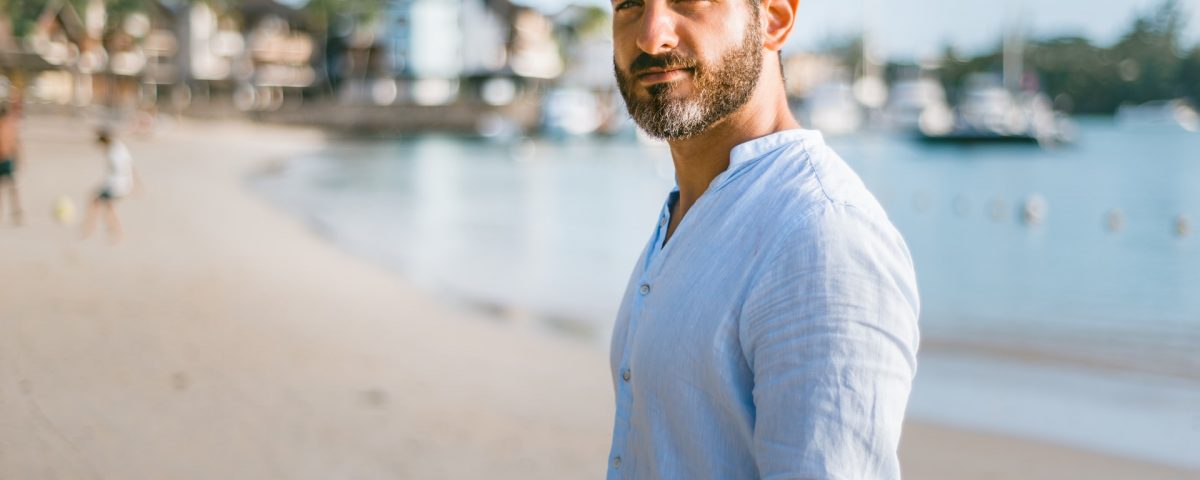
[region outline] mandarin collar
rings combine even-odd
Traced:
[[[720,174],[710,183],[709,190],[719,189],[735,178],[748,166],[765,157],[772,152],[785,146],[798,143],[809,146],[820,144],[824,141],[820,131],[796,128],[784,130],[744,142],[733,147],[730,152],[730,160],[728,168]]]

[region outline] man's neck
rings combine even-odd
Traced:
[[[672,215],[672,231],[687,211],[707,189],[712,180],[729,167],[731,150],[739,144],[780,131],[799,127],[789,108],[781,85],[761,84],[744,107],[717,123],[701,134],[687,139],[669,142],[679,188],[679,197]]]

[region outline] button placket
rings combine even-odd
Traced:
[[[631,352],[629,346],[636,336],[639,325],[644,318],[647,297],[651,291],[651,273],[656,263],[661,262],[662,246],[661,240],[669,223],[669,215],[664,212],[660,217],[658,227],[648,251],[645,256],[644,263],[640,265],[641,273],[630,309],[627,327],[626,345],[621,363],[622,367],[619,374],[621,379],[617,389],[617,425],[614,433],[610,464],[613,470],[621,470],[622,458],[619,454],[626,448],[625,437],[629,433],[631,411],[633,401],[631,388],[632,371],[628,368]]]

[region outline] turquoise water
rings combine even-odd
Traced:
[[[1200,459],[1189,446],[1200,441],[1200,300],[1200,134],[1125,128],[1097,120],[1080,122],[1078,144],[1053,150],[1024,146],[929,146],[895,134],[869,133],[827,139],[876,194],[908,242],[916,264],[922,299],[923,363],[909,412],[935,421],[1040,438],[1196,468]],[[279,206],[300,215],[342,247],[395,270],[427,288],[504,315],[529,315],[549,326],[605,344],[630,269],[651,232],[663,199],[674,183],[668,150],[627,139],[592,139],[561,143],[534,140],[503,144],[451,136],[429,135],[402,139],[344,139],[251,180],[255,188]],[[1045,205],[1041,224],[1023,222],[1022,206],[1034,196]],[[1191,233],[1180,236],[1175,223],[1181,215],[1191,221]],[[995,361],[962,360],[961,354],[990,353]],[[1120,210],[1120,228],[1110,228],[1109,214]]]
[[[1152,353],[1200,369],[1193,347],[1200,344],[1200,135],[1181,131],[1129,130],[1096,120],[1082,125],[1078,144],[1052,151],[1023,146],[960,147],[922,145],[899,135],[867,134],[828,139],[874,191],[908,241],[916,263],[923,301],[922,325],[930,336],[1029,345],[1062,344],[1078,350],[1107,349],[1137,356]],[[302,214],[342,244],[406,274],[429,287],[478,302],[516,308],[580,324],[580,328],[604,337],[631,267],[652,228],[661,202],[673,182],[668,150],[625,140],[584,140],[568,143],[530,141],[506,144],[442,136],[416,138],[336,142],[326,150],[292,161],[283,171],[256,179],[257,188],[287,208]],[[1020,206],[1034,195],[1042,197],[1046,213],[1042,225],[1030,226],[1021,221]],[[1177,236],[1174,223],[1181,214],[1193,223],[1191,235]],[[1106,216],[1118,208],[1123,227],[1110,232]]]
[[[1194,376],[1200,364],[1200,239],[1195,225],[1200,221],[1200,135],[1179,131],[1125,130],[1103,122],[1083,123],[1078,145],[1055,150],[1017,147],[934,148],[888,138],[833,139],[834,144],[878,195],[912,249],[922,291],[924,328],[928,335],[1026,346],[1091,358],[1121,357],[1118,363]],[[1020,208],[1033,195],[1042,197],[1046,213],[1042,225],[1030,226],[1021,221]],[[1192,233],[1181,237],[1174,226],[1181,215],[1190,220]],[[1123,226],[1115,231],[1108,227],[1108,214],[1119,209]]]

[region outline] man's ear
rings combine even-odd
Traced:
[[[764,47],[773,51],[779,51],[787,41],[795,24],[796,14],[800,0],[760,0],[762,12],[760,17],[763,23],[764,40]]]

